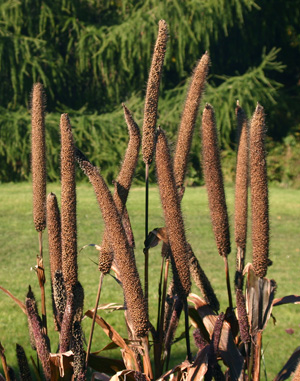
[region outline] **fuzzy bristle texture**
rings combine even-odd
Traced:
[[[173,309],[173,308],[175,301],[175,292],[174,283],[173,279],[172,279],[167,292],[165,303],[165,309],[163,327],[163,331],[164,335],[165,335],[169,326]]]
[[[122,221],[128,237],[131,234],[130,241],[134,243],[129,217],[125,206],[134,175],[137,164],[141,142],[140,130],[133,118],[128,108],[123,103],[124,115],[129,134],[129,142],[119,174],[116,181],[114,183],[114,192],[113,199],[119,214],[122,216]],[[107,274],[110,270],[113,258],[113,252],[110,245],[108,232],[105,230],[99,255],[99,270],[105,274]]]
[[[159,129],[157,133],[156,156],[156,169],[160,195],[166,225],[167,233],[172,254],[171,259],[176,294],[184,301],[190,291],[191,285],[187,250],[188,251],[183,219],[178,195],[173,172],[173,166],[166,136],[163,130]]]
[[[26,309],[29,322],[31,326],[35,341],[36,348],[38,356],[42,364],[43,369],[46,380],[51,380],[51,373],[49,355],[50,357],[49,346],[49,341],[48,337],[43,334],[42,323],[37,311],[35,299],[33,293],[29,289],[25,302]]]
[[[247,313],[246,308],[245,298],[241,289],[236,289],[236,299],[237,311],[239,327],[240,331],[240,335],[243,342],[246,343],[250,342],[249,325]]]
[[[148,313],[137,268],[133,251],[129,245],[123,225],[112,196],[108,188],[99,171],[78,151],[76,151],[76,158],[80,166],[89,179],[94,189],[99,206],[100,207],[106,228],[109,233],[109,238],[114,254],[114,259],[119,270],[124,293],[124,296],[129,313],[133,323],[134,333],[137,337],[144,337],[148,331],[149,327]]]
[[[85,352],[83,346],[83,332],[80,323],[81,322],[75,321],[73,325],[72,332],[72,341],[71,350],[73,351],[74,355],[74,360],[73,364],[74,376],[78,379],[79,376],[81,376],[85,375]]]
[[[190,245],[188,243],[188,254],[190,271],[193,279],[196,285],[200,290],[205,300],[215,312],[219,311],[220,307],[219,302],[216,296],[211,284],[202,268],[199,263],[199,262],[194,253]]]
[[[32,98],[32,108],[31,112],[32,134],[31,139],[32,151],[32,171],[33,193],[33,216],[35,228],[39,233],[44,230],[46,226],[46,154],[45,131],[45,100],[43,86],[40,82],[33,85]]]
[[[249,132],[247,119],[243,109],[239,105],[236,107],[237,125],[238,148],[237,153],[236,175],[235,192],[235,241],[237,246],[245,250],[246,246],[247,230],[248,202],[248,189],[249,155]]]
[[[167,331],[165,336],[164,345],[165,349],[165,353],[169,353],[171,346],[173,342],[174,336],[178,326],[180,317],[183,307],[183,302],[179,299],[178,298],[175,302],[174,306]]]
[[[198,63],[194,71],[187,96],[180,124],[174,158],[174,173],[176,185],[179,189],[183,187],[192,140],[194,128],[195,125],[199,107],[204,90],[207,76],[209,68],[210,60],[208,53],[205,53]]]
[[[55,270],[54,278],[52,286],[53,288],[53,297],[55,305],[56,311],[56,318],[59,323],[60,326],[62,322],[62,320],[66,306],[66,291],[64,282],[62,272],[61,270],[57,270],[56,272]]]
[[[167,42],[168,36],[167,23],[163,20],[159,20],[159,26],[158,35],[154,49],[147,87],[144,111],[143,131],[142,148],[143,160],[145,164],[151,164],[155,147],[155,139],[158,101],[159,95],[159,88]]]
[[[228,217],[221,166],[216,125],[214,111],[211,105],[207,104],[206,105],[203,112],[202,121],[202,155],[204,175],[208,196],[211,219],[218,251],[221,256],[226,257],[231,252],[230,242],[230,238]]]
[[[250,173],[251,195],[252,225],[252,238],[253,268],[256,276],[261,278],[265,276],[267,272],[269,249],[269,212],[268,195],[267,172],[266,162],[265,141],[266,130],[265,123],[265,115],[263,107],[258,104],[251,120],[250,135]]]
[[[53,283],[55,271],[62,271],[62,262],[61,231],[61,222],[60,213],[56,196],[54,193],[50,193],[47,197],[47,222],[48,232],[49,252],[49,256],[51,276],[51,282]]]
[[[208,344],[206,340],[203,337],[199,328],[198,328],[194,330],[193,335],[194,340],[195,344],[199,350],[201,350]]]
[[[16,351],[18,363],[20,374],[20,380],[23,381],[28,381],[32,380],[32,379],[27,358],[24,350],[22,346],[18,344],[16,344]]]
[[[73,318],[75,314],[74,300],[74,296],[72,292],[67,295],[66,305],[61,326],[60,337],[60,353],[62,353],[66,352],[70,349],[72,334]]]
[[[76,195],[75,172],[75,151],[71,125],[68,114],[62,114],[60,119],[61,141],[61,226],[62,248],[62,267],[63,275],[67,292],[71,292],[72,288],[76,283],[78,279],[77,250],[77,234],[76,211]]]

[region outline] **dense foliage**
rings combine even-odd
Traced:
[[[223,147],[234,148],[234,112],[235,102],[237,98],[250,116],[258,99],[268,111],[269,134],[277,141],[299,129],[299,68],[300,42],[299,23],[300,1],[233,0],[221,2],[217,0],[204,1],[194,0],[185,1],[75,0],[35,1],[1,0],[0,5],[0,78],[2,85],[0,89],[0,152],[1,166],[0,181],[28,179],[30,164],[30,116],[28,110],[32,84],[40,80],[45,86],[47,98],[48,160],[50,179],[57,179],[59,175],[52,169],[57,167],[59,147],[57,126],[60,112],[70,112],[81,150],[89,146],[90,158],[101,167],[106,178],[110,180],[115,176],[117,167],[125,149],[127,138],[120,103],[125,100],[141,126],[144,91],[159,19],[164,18],[169,26],[169,39],[159,106],[159,120],[174,141],[190,76],[194,66],[205,50],[209,51],[212,62],[208,87],[204,101],[214,104]],[[190,177],[195,172],[199,175],[199,154],[196,140],[191,156]],[[143,178],[143,169],[139,168],[136,177]]]

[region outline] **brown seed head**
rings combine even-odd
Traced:
[[[71,350],[73,351],[74,355],[74,361],[73,365],[74,375],[77,380],[79,375],[84,375],[85,373],[85,352],[83,346],[83,334],[81,326],[79,322],[75,321],[72,328],[72,343]]]
[[[212,286],[205,273],[200,265],[198,260],[195,255],[190,245],[188,243],[188,249],[189,247],[188,254],[190,271],[193,279],[196,285],[200,290],[205,300],[211,307],[215,312],[219,311],[220,307],[219,302],[216,296]]]
[[[249,157],[249,135],[247,118],[243,110],[239,105],[236,109],[237,123],[238,146],[237,157],[236,173],[235,196],[235,241],[237,246],[245,250],[246,246],[247,230],[248,201],[248,179]]]
[[[22,346],[18,344],[16,344],[16,351],[19,369],[20,371],[20,377],[21,381],[28,381],[32,380],[32,379],[28,363],[26,355],[24,350]]]
[[[60,337],[60,353],[62,353],[67,352],[70,348],[72,334],[73,318],[75,314],[74,299],[74,295],[71,291],[71,293],[68,293],[66,303],[65,309],[61,326]]]
[[[114,254],[114,258],[120,272],[120,276],[123,287],[125,301],[133,324],[134,332],[137,337],[144,337],[149,328],[148,314],[139,276],[136,266],[135,259],[133,251],[130,247],[122,224],[121,219],[114,202],[111,194],[99,171],[78,151],[76,151],[76,158],[80,166],[88,177],[93,186],[98,203],[100,207],[107,231],[109,232],[109,238]]]
[[[161,77],[168,36],[167,25],[164,20],[159,20],[159,28],[158,35],[155,46],[148,80],[144,112],[143,130],[142,149],[144,164],[150,164],[153,158],[155,142],[155,132],[157,116],[157,111],[159,92],[160,79]]]
[[[160,128],[157,135],[156,156],[156,166],[157,176],[160,194],[168,236],[172,254],[171,259],[176,292],[183,302],[190,291],[191,284],[188,260],[187,247],[183,219],[180,207],[180,203],[175,183],[171,158],[170,153],[165,134]]]
[[[225,196],[222,171],[221,169],[220,156],[218,145],[217,132],[214,113],[212,106],[207,104],[203,111],[202,122],[202,151],[204,175],[208,196],[209,205],[213,229],[219,254],[225,257],[230,253],[230,238],[228,217]]]
[[[36,304],[34,297],[30,289],[25,300],[26,309],[29,322],[34,336],[37,353],[40,360],[42,364],[43,369],[46,380],[51,380],[51,373],[49,357],[50,354],[49,349],[49,339],[43,334],[42,329],[42,323],[37,311]]]
[[[76,212],[76,196],[75,173],[75,162],[74,145],[72,131],[68,115],[63,113],[60,120],[61,138],[61,226],[62,248],[62,264],[63,276],[68,294],[76,283],[78,278],[77,255],[77,235]]]
[[[268,196],[267,171],[265,147],[264,143],[266,131],[264,110],[262,106],[258,104],[251,120],[250,135],[250,175],[251,193],[252,215],[252,237],[253,265],[254,271],[257,277],[264,277],[267,272],[269,248],[269,219]]]
[[[240,331],[240,335],[243,342],[246,343],[250,342],[249,326],[247,313],[246,310],[245,298],[241,289],[236,289],[236,297],[237,311],[239,327]]]
[[[53,299],[55,308],[54,309],[55,320],[56,320],[58,327],[56,327],[60,330],[66,305],[66,291],[64,282],[62,272],[61,270],[56,270],[54,274],[53,283],[52,281]]]
[[[197,65],[194,71],[185,104],[179,129],[174,159],[174,171],[176,186],[179,188],[183,187],[192,140],[194,128],[198,112],[199,107],[204,90],[209,67],[210,61],[208,53],[205,53]]]
[[[138,160],[141,138],[139,128],[127,107],[123,103],[124,114],[127,125],[130,138],[123,162],[117,179],[115,183],[115,188],[113,198],[118,211],[125,223],[127,230],[132,232],[129,218],[127,212],[124,214],[126,208],[125,206]],[[105,229],[105,231],[101,245],[101,249],[99,255],[99,270],[106,274],[110,271],[113,258],[113,252],[110,245],[108,232]]]
[[[56,271],[62,271],[62,262],[61,258],[62,254],[61,241],[61,226],[60,213],[57,201],[56,194],[50,193],[47,198],[47,222],[48,232],[49,252],[49,256],[51,275],[51,281],[53,284],[54,275]]]
[[[45,100],[44,96],[43,85],[37,82],[33,87],[32,96],[32,169],[33,195],[33,216],[35,228],[39,233],[44,230],[46,226],[46,155],[45,132],[45,124],[44,120],[45,108]]]

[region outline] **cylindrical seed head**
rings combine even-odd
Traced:
[[[228,217],[226,203],[220,159],[220,154],[218,144],[217,132],[214,113],[212,106],[207,104],[204,109],[202,119],[202,153],[204,176],[205,181],[208,194],[208,198],[212,224],[219,255],[226,257],[230,252],[230,238]]]
[[[99,171],[78,151],[76,151],[76,158],[80,166],[88,177],[93,186],[99,206],[100,207],[106,228],[109,233],[109,238],[114,254],[114,258],[118,267],[123,288],[124,296],[129,313],[132,320],[135,335],[138,337],[144,337],[149,329],[148,311],[147,310],[139,275],[137,269],[134,254],[128,243],[125,231],[122,224],[121,219],[114,202],[111,194]]]
[[[33,193],[33,216],[35,228],[39,233],[44,230],[46,226],[46,176],[47,178],[46,169],[46,154],[45,131],[45,123],[44,119],[45,109],[45,102],[43,86],[40,82],[33,85],[32,98],[32,134],[31,138],[32,150],[32,171]]]
[[[141,138],[139,128],[127,107],[123,103],[124,115],[128,128],[129,136],[130,136],[128,145],[120,171],[117,179],[115,183],[115,188],[113,198],[119,214],[124,218],[125,225],[124,228],[127,228],[127,231],[132,233],[129,217],[125,206],[138,160],[139,150],[140,150]],[[99,255],[99,270],[106,274],[110,271],[113,258],[113,252],[109,240],[109,233],[105,230]],[[126,212],[124,217],[124,212]],[[131,240],[133,240],[133,235]]]
[[[253,265],[254,271],[257,277],[264,277],[267,272],[269,249],[269,218],[268,195],[267,172],[265,146],[264,142],[266,132],[264,108],[258,104],[251,120],[250,133],[250,174],[251,194],[252,226],[252,237]]]
[[[56,194],[50,193],[47,198],[47,222],[48,232],[49,252],[49,256],[51,276],[51,281],[53,284],[54,275],[56,271],[62,271],[62,262],[61,255],[62,257],[61,236],[61,224],[60,213],[57,201]]]
[[[73,369],[74,371],[74,375],[78,380],[78,376],[83,376],[85,373],[85,352],[83,346],[83,334],[80,322],[76,321],[75,321],[72,328],[72,343],[71,350],[73,351],[74,357]]]
[[[63,113],[60,120],[61,140],[61,226],[62,248],[62,264],[63,276],[68,294],[76,283],[78,278],[77,255],[77,235],[76,212],[76,195],[75,172],[75,162],[74,145],[72,131],[68,115]]]
[[[35,299],[30,289],[26,298],[25,304],[28,318],[28,319],[31,326],[35,341],[36,348],[38,356],[42,364],[43,369],[46,380],[51,380],[51,372],[49,356],[50,356],[49,347],[49,339],[43,334],[42,329],[42,323],[40,318],[37,312]]]
[[[198,112],[199,107],[204,90],[209,67],[210,61],[208,53],[206,52],[198,63],[194,71],[185,104],[180,124],[174,158],[174,173],[176,185],[179,188],[183,187],[192,140],[194,128]]]
[[[249,157],[249,139],[248,124],[246,116],[242,108],[238,105],[236,109],[237,123],[238,148],[237,155],[236,173],[235,194],[235,241],[237,246],[245,250],[246,246],[247,230],[248,202],[248,179]]]
[[[62,272],[61,270],[56,270],[58,271],[55,271],[53,280],[52,285],[53,298],[54,308],[53,307],[55,322],[56,320],[58,330],[60,330],[66,305],[66,291],[64,282]]]
[[[187,249],[187,244],[182,214],[173,172],[173,167],[166,137],[163,130],[159,129],[157,134],[156,155],[156,169],[160,195],[163,208],[168,238],[172,254],[171,259],[176,292],[183,302],[189,293],[191,285]]]
[[[32,379],[27,358],[24,350],[22,346],[18,344],[16,344],[16,351],[19,369],[20,371],[20,377],[21,381],[28,381],[32,380]]]
[[[147,88],[144,111],[143,131],[142,146],[143,160],[146,164],[150,164],[153,158],[155,141],[155,132],[157,117],[157,112],[160,81],[168,36],[167,25],[164,20],[159,20],[159,29],[152,59]]]
[[[241,289],[236,289],[236,302],[237,308],[238,322],[240,331],[240,335],[243,342],[246,343],[250,342],[249,325],[246,309],[245,299],[243,293]]]

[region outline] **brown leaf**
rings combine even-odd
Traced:
[[[224,362],[224,364],[228,366],[230,370],[230,374],[233,379],[238,379],[241,373],[243,366],[244,361],[243,357],[236,346],[234,342],[230,326],[226,320],[223,324],[219,345],[219,351],[222,358]],[[195,307],[205,326],[205,327],[211,338],[213,334],[214,328],[218,317],[211,308],[204,300],[197,295],[191,293],[188,298],[188,300],[194,303]]]
[[[277,298],[273,300],[273,307],[276,306],[278,306],[284,304],[300,304],[300,296],[298,295],[289,295],[281,298]]]
[[[123,350],[122,353],[123,358],[125,362],[127,370],[128,369],[139,369],[134,353],[129,347],[126,343],[125,341],[113,327],[102,318],[97,315],[95,321],[98,325],[100,325],[103,330],[110,339]],[[91,310],[87,310],[89,311],[86,311],[85,315],[91,318],[93,318],[93,313]]]
[[[200,351],[199,351],[193,364],[188,370],[187,372],[187,376],[186,381],[201,381],[204,377],[208,369],[208,357],[209,345],[207,345]]]
[[[139,378],[137,379],[142,380],[142,375],[144,378],[144,380],[142,381],[150,381],[150,379],[144,374],[140,374],[142,373],[131,370],[123,370],[114,375],[110,380],[111,381],[118,381],[122,380],[131,381],[136,381],[137,378],[134,376],[138,376]]]
[[[51,375],[51,379],[55,380],[60,378],[58,377],[63,377],[71,375],[73,372],[73,354],[72,350],[67,352],[61,353],[50,353],[50,359]]]
[[[14,296],[6,289],[0,286],[0,290],[1,290],[14,300],[15,303],[19,305],[19,306],[26,315],[27,315],[25,304],[19,300],[19,299]]]
[[[263,331],[271,315],[272,310],[272,306],[276,288],[276,283],[272,280],[265,278],[260,278],[256,277],[251,264],[247,264],[244,271],[248,273],[247,277],[246,294],[246,306],[248,314],[250,329],[250,333],[252,337],[259,331]]]
[[[279,373],[278,373],[274,379],[274,381],[282,381],[288,379],[295,370],[299,362],[300,358],[300,347],[298,347],[290,357]]]
[[[147,238],[145,242],[145,249],[149,249],[154,247],[158,245],[158,244],[161,240],[165,243],[168,244],[168,239],[166,229],[165,227],[161,228],[156,228],[154,229],[149,233]]]
[[[125,369],[125,365],[123,361],[121,360],[113,359],[100,356],[96,356],[92,352],[89,357],[88,365],[93,369],[99,372],[103,372],[109,374],[114,374],[119,371]]]

